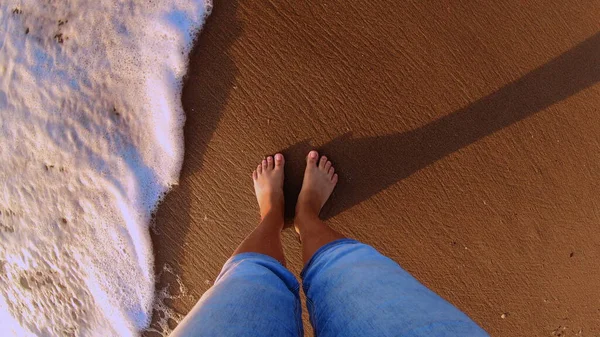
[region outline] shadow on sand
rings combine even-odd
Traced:
[[[340,173],[340,180],[350,182],[339,184],[335,191],[331,202],[324,207],[323,214],[326,218],[332,217],[358,204],[406,177],[448,155],[493,133],[530,116],[595,84],[600,81],[600,33],[598,33],[544,65],[530,72],[521,78],[482,98],[468,106],[421,127],[407,132],[366,138],[353,138],[351,133],[347,133],[320,147],[321,152],[331,157]],[[286,171],[286,218],[292,218],[302,179],[304,157],[311,148],[309,141],[302,141],[283,151],[287,158]]]
[[[440,159],[493,133],[532,115],[591,86],[600,81],[600,32],[563,54],[495,92],[461,109],[421,127],[407,132],[367,138],[354,138],[351,133],[345,134],[320,147],[321,151],[331,157],[341,174],[340,179],[349,183],[339,184],[330,203],[324,208],[324,216],[328,218],[343,212]],[[155,270],[160,271],[165,263],[180,261],[184,255],[183,244],[189,227],[192,223],[190,205],[194,196],[188,181],[193,173],[202,169],[203,157],[219,121],[226,102],[233,87],[238,70],[230,56],[228,50],[242,32],[242,25],[236,17],[238,0],[223,1],[215,0],[214,10],[190,55],[190,64],[187,80],[184,87],[182,100],[187,119],[185,127],[185,164],[181,173],[180,185],[169,193],[159,209],[157,217],[157,233],[151,235],[156,253]],[[302,141],[284,150],[286,157],[286,216],[292,217],[303,174],[303,158],[311,147],[309,141]],[[168,233],[161,232],[161,221],[169,222]],[[177,211],[185,208],[188,212]]]

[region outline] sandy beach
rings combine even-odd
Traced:
[[[152,237],[157,271],[169,264],[188,290],[186,296],[166,304],[185,315],[216,278],[223,263],[258,221],[258,210],[252,188],[251,172],[261,158],[282,150],[286,157],[286,205],[292,210],[307,151],[314,146],[333,160],[341,179],[324,213],[331,226],[348,236],[370,244],[399,263],[415,277],[469,315],[493,336],[595,336],[600,334],[599,244],[600,138],[600,56],[599,7],[597,1],[516,1],[434,2],[377,0],[369,2],[348,1],[308,2],[288,0],[273,2],[215,0],[213,12],[190,55],[190,67],[182,98],[187,119],[185,127],[185,157],[179,185],[169,193],[157,211]],[[300,246],[291,228],[283,233],[288,266],[297,276],[301,269]],[[313,336],[305,313],[305,335]]]

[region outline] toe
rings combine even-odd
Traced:
[[[262,163],[262,170],[265,171],[266,171],[268,164],[266,159],[263,159],[261,165]]]
[[[258,178],[258,174],[256,170],[254,170],[252,174],[253,181],[254,180],[256,180]]]
[[[326,156],[322,156],[319,162],[319,167],[320,169],[324,169],[327,162],[327,158]]]
[[[327,173],[332,166],[332,163],[329,161],[325,164],[325,168],[324,168]]]
[[[318,156],[318,152],[314,150],[313,150],[311,151],[310,151],[307,157],[307,166],[312,165],[316,165]]]
[[[267,159],[267,169],[272,170],[274,166],[274,161],[272,156],[268,156]]]
[[[328,170],[328,172],[327,172],[329,177],[331,178],[334,175],[335,171],[334,167],[330,167]]]
[[[331,181],[332,181],[333,184],[336,184],[338,181],[338,174],[334,174]]]
[[[276,168],[283,167],[284,163],[284,157],[281,153],[277,153],[274,158],[275,160],[275,166]]]
[[[257,175],[262,173],[262,165],[259,164],[257,167],[256,171],[257,173]]]

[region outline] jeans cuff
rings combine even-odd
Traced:
[[[318,258],[328,250],[336,246],[344,244],[356,244],[361,242],[355,241],[357,240],[346,238],[336,240],[324,245],[317,250],[310,259],[308,263],[304,267],[300,275],[301,279],[304,279],[304,276],[315,260]]]

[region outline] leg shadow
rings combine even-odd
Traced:
[[[339,170],[341,183],[336,188],[331,202],[327,204],[322,213],[327,218],[334,216],[359,203],[442,158],[491,134],[528,117],[595,84],[600,81],[600,32],[575,47],[515,81],[506,85],[497,91],[461,109],[419,128],[407,132],[367,138],[353,138],[349,132],[322,146],[320,150],[332,159]],[[289,159],[290,167],[286,167],[287,188],[285,192],[287,207],[286,214],[288,218],[293,216],[297,195],[301,186],[303,158],[311,147],[308,141],[303,141],[283,151]]]

